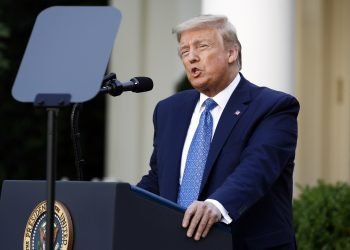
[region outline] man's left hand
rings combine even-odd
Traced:
[[[200,240],[201,236],[202,238],[206,237],[210,230],[214,224],[220,221],[222,215],[219,210],[216,206],[209,202],[198,201],[194,201],[187,209],[184,216],[182,223],[182,227],[187,228],[187,237],[194,237],[195,240]]]

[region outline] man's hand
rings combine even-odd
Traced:
[[[187,228],[187,236],[191,238],[194,234],[194,240],[200,240],[201,237],[206,237],[208,233],[211,228],[215,223],[220,221],[222,215],[219,210],[216,206],[209,202],[198,201],[194,201],[187,209],[184,216],[182,223],[182,227]]]

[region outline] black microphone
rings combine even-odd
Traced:
[[[153,89],[153,80],[147,77],[135,77],[131,79],[130,80],[130,81],[123,83],[115,79],[109,81],[100,89],[100,93],[107,93],[113,96],[118,96],[122,94],[122,92],[126,91],[130,91],[138,93],[143,92],[149,91]]]

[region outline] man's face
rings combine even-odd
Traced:
[[[238,52],[236,48],[225,49],[223,39],[217,30],[206,28],[198,28],[185,31],[181,34],[179,45],[179,53],[183,62],[187,76],[193,87],[199,91],[209,96],[214,96],[226,87],[233,79],[237,73],[234,69],[233,65],[238,56]]]

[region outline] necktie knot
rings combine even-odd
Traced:
[[[217,104],[213,99],[209,98],[205,100],[203,104],[204,104],[205,108],[205,111],[210,111],[217,106]]]

